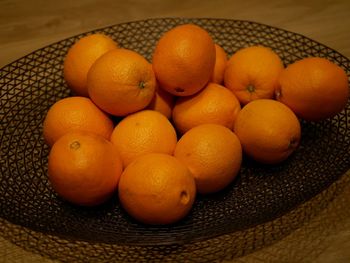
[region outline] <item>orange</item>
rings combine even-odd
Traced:
[[[251,101],[258,99],[271,99],[274,95],[274,91],[278,84],[278,79],[279,75],[283,69],[283,63],[277,54],[269,48],[261,46],[253,46],[251,47],[243,48],[236,52],[229,60],[225,71],[224,82],[226,87],[232,90],[242,104],[246,104]]]
[[[210,81],[218,84],[222,84],[223,83],[224,75],[228,59],[227,60],[227,55],[225,51],[220,45],[216,44],[215,43],[216,54],[216,58],[215,63],[214,70],[211,77]]]
[[[192,24],[184,24],[176,27],[168,31],[160,38],[155,48],[153,56],[153,67],[160,86],[170,93],[179,96],[186,96],[194,94],[203,88],[209,80],[213,71],[215,63],[215,46],[213,40],[207,31],[196,25]]]
[[[278,101],[267,99],[262,99],[253,101],[244,106],[238,115],[234,127],[234,131],[238,137],[242,145],[244,152],[251,157],[256,160],[263,163],[272,164],[280,162],[286,159],[292,154],[299,144],[301,135],[301,130],[299,121],[294,113],[286,106]]]
[[[185,133],[178,142],[174,152],[174,156],[187,166],[195,178],[197,191],[203,194],[218,192],[224,188],[234,180],[240,169],[242,158],[242,150],[241,145],[236,135],[229,129],[223,126],[215,124],[204,124],[191,129]]]
[[[93,34],[81,38],[69,49],[66,57],[64,61],[64,77],[70,89],[77,95],[84,96],[88,97],[87,84],[86,85],[87,78],[87,74],[90,68],[95,61],[106,52],[117,48],[117,43],[115,42],[109,37],[103,34]]]
[[[169,119],[170,119],[172,114],[172,110],[174,106],[175,99],[173,95],[158,87],[157,86],[155,94],[151,102],[148,106],[147,109],[153,110],[157,111],[161,113]]]
[[[43,133],[45,140],[48,145],[52,146],[55,141],[65,134],[72,131],[79,131],[79,130],[92,132],[100,135],[109,140],[114,128],[114,124],[107,114],[100,110],[89,98],[81,97],[69,97],[60,100],[53,104],[47,113],[43,125]]]
[[[139,54],[133,51],[125,49],[117,49],[106,53],[95,62],[88,73],[88,91],[91,98],[101,109],[113,115],[122,116],[138,111],[146,107],[151,101],[154,95],[156,85],[156,81],[152,66],[146,59]]]
[[[150,153],[152,154],[146,154],[138,158],[125,169],[121,176],[118,190],[120,201],[125,210],[134,218],[144,223],[151,224],[169,224],[177,222],[188,214],[194,202],[196,191],[194,179],[189,170],[180,162],[172,156],[164,154]]]
[[[322,120],[334,116],[346,107],[349,96],[348,78],[344,70],[339,66],[324,58],[312,57],[297,61],[286,68],[281,74],[279,81],[279,85],[276,90],[276,99],[285,104],[289,107],[300,117],[306,120],[313,121]]]
[[[198,93],[194,95],[186,97],[180,97],[176,102],[173,112],[173,119],[175,126],[180,133],[184,133],[190,129],[200,124],[211,123],[220,124],[229,128],[232,129],[237,115],[241,108],[238,100],[232,92],[219,84],[211,83]]]
[[[111,136],[111,140],[116,146],[120,154],[125,167],[136,158],[146,153],[160,153],[173,154],[177,141],[177,137],[175,129],[167,118],[159,112],[150,110],[143,110],[128,116],[118,123]]]
[[[49,179],[53,188],[61,197],[74,204],[88,206],[98,205],[110,198],[117,189],[118,182],[122,171],[122,163],[117,151],[116,147],[102,136],[87,132],[71,132],[63,136],[55,142],[50,152],[48,162],[48,171]]]

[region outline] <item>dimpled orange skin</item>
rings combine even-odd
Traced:
[[[282,61],[276,53],[269,48],[262,46],[250,46],[252,47],[243,48],[237,51],[228,61],[224,77],[224,85],[234,93],[242,104],[246,104],[251,101],[258,99],[273,99],[275,90],[278,85],[278,77],[284,67]]]
[[[241,167],[242,155],[242,148],[237,136],[229,129],[221,125],[213,124],[203,124],[191,129],[180,138],[175,149],[174,156],[187,166],[195,178],[197,190],[198,193],[206,194],[220,191],[231,183],[237,175]]]
[[[129,50],[120,48],[108,52],[99,58],[92,66],[88,73],[88,81],[87,81],[89,96],[101,109],[113,115],[122,116],[138,111],[146,107],[151,101],[154,95],[156,84],[156,79],[151,65],[146,59],[136,52]]]
[[[290,107],[299,117],[309,121],[317,121],[332,117],[344,109],[349,97],[349,91],[348,78],[344,70],[337,65],[324,58],[310,57],[298,61],[288,66],[281,74],[279,81],[279,85],[276,90],[276,99]]]
[[[159,39],[154,52],[152,62],[155,73],[161,87],[170,93],[177,96],[189,96],[199,91],[204,87],[211,77],[215,64],[215,45],[209,34],[199,26],[191,24],[184,24],[176,27],[168,31]]]
[[[210,82],[213,82],[218,84],[222,84],[224,79],[224,75],[228,59],[225,51],[220,45],[216,44],[215,45],[216,53],[216,57],[214,69]]]
[[[221,85],[213,83],[209,83],[206,87],[199,92],[191,96],[178,98],[173,109],[173,119],[176,129],[182,134],[192,128],[201,124],[210,123],[219,124],[228,127],[229,129],[233,129],[234,122],[241,108],[239,101],[231,91]]]
[[[51,146],[62,136],[67,133],[73,131],[88,131],[100,135],[109,140],[114,128],[113,122],[108,115],[98,108],[89,98],[76,96],[77,97],[68,97],[60,100],[51,106],[45,118],[43,125],[43,133],[46,143]]]
[[[87,84],[87,75],[90,68],[95,61],[101,56],[108,51],[118,48],[118,44],[109,37],[103,34],[93,34],[84,37],[80,39],[69,49],[64,61],[64,77],[70,89],[77,95],[88,97]]]
[[[154,110],[159,112],[169,119],[171,118],[172,114],[172,110],[174,106],[175,101],[175,97],[171,94],[165,91],[164,89],[157,87],[156,90],[155,94],[152,100],[148,106],[147,105],[147,109]]]
[[[259,162],[270,164],[275,164],[283,161],[286,159],[295,151],[299,144],[301,135],[301,129],[299,121],[294,113],[286,106],[278,101],[267,99],[259,99],[251,102],[244,106],[238,115],[234,127],[234,131],[238,137],[242,145],[244,152],[251,157]]]
[[[93,206],[101,204],[111,197],[116,190],[122,170],[122,163],[116,148],[113,144],[101,136],[92,133],[84,132],[71,132],[63,136],[55,143],[51,149],[48,160],[48,173],[50,182],[55,191],[63,198],[72,203],[85,206]]]
[[[184,218],[189,212],[194,202],[196,194],[195,181],[189,170],[182,163],[172,156],[164,154],[150,153],[152,154],[146,154],[138,158],[129,165],[124,171],[121,176],[118,191],[121,204],[128,213],[137,220],[147,224],[172,224]]]
[[[141,155],[148,153],[160,153],[173,154],[177,141],[177,137],[175,129],[167,118],[159,112],[151,110],[143,110],[129,115],[119,122],[113,131],[111,137],[111,142],[115,144],[122,159],[124,166],[125,167],[135,159]]]

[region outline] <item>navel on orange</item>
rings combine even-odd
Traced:
[[[187,167],[174,157],[166,154],[153,153],[146,154],[138,158],[129,165],[124,171],[121,176],[118,190],[120,201],[125,210],[133,217],[139,221],[149,224],[169,224],[174,223],[185,217],[189,212],[194,202],[196,193],[195,182],[193,177]]]
[[[299,144],[301,135],[301,129],[299,121],[295,114],[286,106],[278,101],[267,99],[260,99],[251,102],[244,106],[237,116],[234,127],[234,131],[238,137],[246,154],[256,160],[263,163],[272,164],[278,163],[286,159],[295,151]]]
[[[202,28],[193,24],[186,24],[175,27],[164,34],[159,40],[154,50],[152,64],[158,81],[161,87],[170,93],[179,96],[186,96],[194,94],[203,88],[210,79],[215,65],[215,45],[210,35]]]

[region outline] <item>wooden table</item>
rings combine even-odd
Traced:
[[[94,29],[123,22],[158,17],[201,17],[239,19],[254,21],[281,28],[302,34],[336,50],[350,58],[350,0],[312,0],[308,1],[296,0],[281,1],[277,0],[264,1],[252,0],[237,1],[227,0],[208,1],[188,0],[167,1],[157,0],[142,1],[142,0],[127,1],[99,0],[56,1],[38,0],[29,1],[19,0],[1,0],[0,5],[0,67],[5,65],[41,47],[70,36]],[[350,203],[350,187],[346,186],[343,192],[333,200],[327,208],[296,231],[283,239],[270,246],[230,262],[350,262],[350,216],[348,212]],[[34,254],[12,244],[0,235],[0,262],[53,262],[41,256]],[[350,173],[346,174],[343,179],[344,184],[350,185],[349,181]],[[304,244],[309,249],[303,249]]]
[[[104,0],[96,1],[88,0],[68,1],[64,0],[53,2],[42,0],[25,1],[17,0],[0,1],[0,67],[43,46],[73,35],[94,29],[122,22],[157,17],[204,17],[238,19],[249,20],[263,23],[303,34],[336,50],[350,58],[350,39],[349,35],[350,15],[350,2],[346,0],[318,0],[305,1],[299,0],[295,1],[291,0],[285,1],[271,0],[266,2],[255,0],[236,1],[228,0],[206,1],[189,0],[167,1],[156,0],[144,1],[140,0],[128,1],[120,1]]]

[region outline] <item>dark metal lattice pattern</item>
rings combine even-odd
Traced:
[[[215,237],[250,228],[279,217],[324,190],[348,170],[350,161],[350,110],[349,103],[344,111],[333,118],[318,123],[302,122],[302,139],[301,146],[289,160],[277,166],[265,166],[246,159],[238,177],[229,187],[220,193],[208,196],[199,196],[190,215],[180,222],[171,226],[145,226],[131,219],[120,207],[116,196],[105,204],[97,208],[82,208],[71,205],[59,199],[50,187],[47,178],[47,157],[49,150],[42,139],[42,122],[49,107],[56,101],[70,95],[62,76],[62,68],[64,56],[71,45],[87,33],[66,39],[36,51],[0,69],[0,142],[1,146],[0,159],[1,172],[0,179],[0,217],[15,224],[21,225],[42,233],[85,242],[97,242],[108,245],[117,244],[135,250],[139,246],[148,245],[150,250],[168,246],[168,250],[155,250],[165,255],[187,243],[199,242],[199,249]],[[304,36],[276,28],[252,22],[220,19],[193,19],[167,18],[125,23],[93,31],[108,34],[118,42],[120,46],[137,51],[150,60],[156,42],[163,33],[176,25],[189,22],[198,24],[207,30],[216,42],[222,46],[230,55],[240,48],[252,45],[261,44],[270,47],[279,54],[286,65],[302,57],[313,56],[325,57],[341,66],[350,76],[350,61],[337,52]]]

